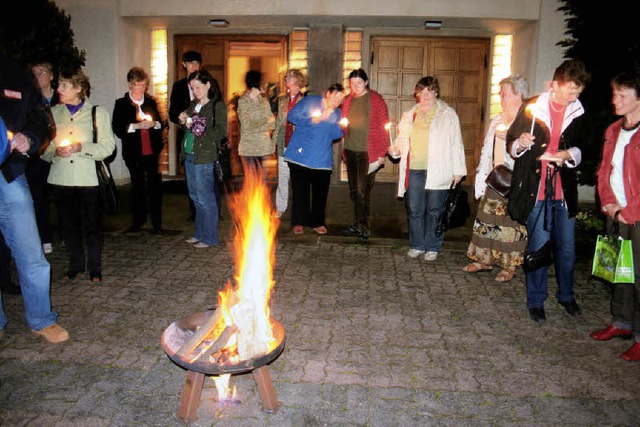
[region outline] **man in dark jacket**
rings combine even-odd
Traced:
[[[202,56],[198,51],[186,51],[182,56],[182,64],[186,71],[186,77],[174,83],[170,96],[169,117],[170,121],[177,125],[176,138],[176,154],[179,159],[182,149],[182,143],[184,136],[184,127],[180,125],[179,114],[186,110],[193,97],[191,90],[188,84],[188,76],[192,73],[200,70],[202,63]],[[190,215],[189,220],[195,221],[195,207],[192,200],[189,197]]]
[[[46,128],[46,122],[41,105],[41,96],[33,84],[33,78],[27,70],[0,54],[0,139],[4,139],[3,143],[8,143],[10,153],[1,165],[0,184],[0,229],[13,256],[17,268],[24,301],[27,324],[32,331],[53,344],[68,340],[69,336],[68,332],[56,323],[57,314],[51,310],[50,295],[50,267],[44,255],[36,223],[33,205],[26,178],[24,174],[29,157],[36,155]],[[0,336],[7,322],[0,295]]]

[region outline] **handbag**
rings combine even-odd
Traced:
[[[529,247],[530,241],[529,242],[525,251],[524,251],[522,268],[526,273],[534,271],[541,268],[550,266],[554,262],[553,255],[554,243],[550,238],[544,245],[537,250],[531,251]],[[551,185],[546,187],[545,197],[543,205],[536,216],[532,229],[535,229],[542,212],[545,211],[548,200],[555,191],[555,185]],[[557,171],[557,167],[552,174],[548,175],[548,183],[554,183]]]
[[[494,160],[496,140],[496,136],[494,135],[493,141],[492,162],[494,165],[493,169],[487,177],[485,181],[487,185],[497,192],[501,197],[508,197],[510,190],[512,175],[512,170],[504,164],[495,165]]]
[[[510,190],[512,175],[512,170],[503,164],[497,164],[493,169],[488,176],[485,182],[490,187],[495,191],[501,196],[506,198],[509,194]]]
[[[591,275],[603,279],[611,283],[635,283],[632,241],[623,239],[619,236],[619,229],[616,214],[612,228],[612,232],[608,235],[598,235],[592,265]]]
[[[461,189],[461,181],[456,185],[452,182],[439,216],[435,232],[435,236],[440,236],[447,230],[458,227],[463,226],[470,215],[470,209],[467,192]]]
[[[228,146],[228,141],[226,137],[221,140],[220,147],[222,148],[218,148],[218,158],[214,164],[214,170],[216,178],[219,183],[223,183],[226,179],[230,179],[232,177],[232,173],[230,157],[230,149]]]
[[[108,164],[103,161],[97,161],[95,162],[99,191],[104,211],[109,214],[116,214],[119,210],[119,198],[117,188],[114,181]],[[93,142],[97,144],[97,135],[96,112],[97,106],[93,106],[92,111],[93,137]]]

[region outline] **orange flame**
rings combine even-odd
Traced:
[[[217,401],[223,403],[227,401],[233,400],[237,399],[236,398],[237,391],[235,386],[232,388],[229,387],[229,383],[231,375],[229,374],[222,374],[224,375],[216,376],[212,377],[216,387],[217,393]]]
[[[277,346],[270,319],[270,294],[274,285],[273,270],[275,263],[275,237],[279,222],[271,205],[270,192],[264,181],[261,171],[256,171],[251,168],[246,168],[243,190],[232,198],[229,206],[236,223],[236,228],[233,242],[236,267],[235,286],[228,283],[224,291],[219,293],[218,304],[224,314],[224,324],[219,325],[218,335],[227,325],[234,325],[239,329],[230,340],[227,346],[237,345],[238,357],[243,360],[270,352]]]

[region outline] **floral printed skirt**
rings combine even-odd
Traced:
[[[476,218],[474,222],[472,239],[467,252],[467,256],[474,261],[489,265],[499,266],[503,268],[520,266],[523,262],[523,253],[527,244],[527,231],[525,226],[514,221],[507,215],[507,200],[488,186],[486,191],[479,204]]]

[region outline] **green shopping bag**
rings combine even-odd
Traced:
[[[184,136],[182,143],[184,150],[185,153],[189,154],[193,154],[193,145],[195,136],[194,135],[190,130],[186,130]]]
[[[592,266],[592,275],[612,283],[634,283],[634,274],[632,244],[630,240],[625,240],[618,236],[612,235],[598,235],[596,245]]]

